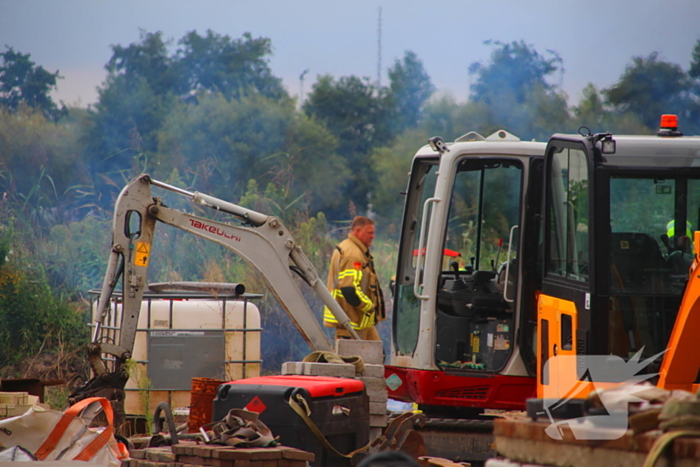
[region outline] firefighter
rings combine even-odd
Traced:
[[[675,220],[671,220],[666,226],[667,230],[667,236],[672,239],[675,235]],[[685,235],[690,238],[692,239],[693,237],[692,228],[692,224],[688,221],[686,221],[686,231]]]
[[[686,220],[686,231],[684,235],[675,236],[675,220],[671,220],[666,226],[667,230],[666,234],[668,239],[670,240],[670,244],[673,248],[687,252],[692,251],[693,229],[691,222]]]
[[[358,216],[353,219],[347,239],[336,246],[331,259],[327,286],[329,291],[345,312],[350,320],[353,328],[363,340],[381,340],[375,326],[380,321],[385,320],[385,306],[383,296],[373,262],[373,258],[369,250],[375,233],[374,221],[366,217]],[[351,338],[350,333],[341,326],[328,308],[324,306],[324,326],[336,328],[335,339]]]

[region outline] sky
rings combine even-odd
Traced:
[[[576,104],[588,82],[602,89],[615,84],[634,57],[659,52],[659,58],[688,69],[693,48],[700,35],[700,0],[333,0],[0,0],[0,47],[9,46],[19,52],[31,54],[31,59],[51,72],[59,71],[62,77],[53,98],[69,105],[87,106],[97,100],[97,89],[107,76],[104,66],[111,57],[113,45],[127,46],[139,40],[141,30],[161,33],[174,44],[192,29],[203,35],[208,30],[236,39],[246,32],[271,39],[273,55],[268,62],[274,75],[282,78],[291,95],[308,94],[319,75],[368,77],[388,85],[387,69],[409,49],[417,54],[438,90],[462,101],[468,97],[470,82],[469,65],[475,62],[488,63],[493,48],[483,41],[523,41],[548,59],[551,49],[563,59],[564,72],[553,78],[568,94],[570,104]],[[302,86],[299,75],[308,70]]]

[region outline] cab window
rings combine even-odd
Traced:
[[[579,149],[557,147],[553,149],[550,177],[550,198],[548,218],[549,222],[550,248],[546,273],[580,281],[588,281],[589,269],[588,241],[589,229],[588,200],[588,167],[585,153]]]

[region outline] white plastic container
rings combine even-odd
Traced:
[[[261,366],[260,343],[260,315],[257,306],[251,301],[260,295],[235,295],[182,292],[152,293],[147,291],[142,302],[132,356],[136,364],[130,370],[130,378],[126,385],[125,413],[132,415],[153,414],[158,402],[167,401],[173,410],[190,406],[192,377],[226,381],[259,376]],[[119,296],[115,295],[112,302],[112,310],[105,324],[106,328],[119,328],[116,324],[121,322],[121,302]],[[118,340],[118,329],[107,330],[103,328],[103,332],[110,332],[113,339]]]

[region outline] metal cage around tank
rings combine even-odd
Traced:
[[[192,378],[207,378],[227,381],[259,376],[261,367],[260,340],[261,327],[259,310],[253,302],[263,295],[237,292],[244,291],[244,287],[207,288],[200,283],[175,283],[173,287],[185,286],[188,290],[167,290],[169,284],[151,284],[143,297],[132,357],[134,365],[130,370],[131,376],[126,386],[125,413],[136,414],[152,413],[158,402],[166,401],[174,408],[189,406]],[[100,341],[118,343],[123,309],[122,291],[115,291],[111,297],[109,311],[101,327]],[[90,290],[91,310],[95,311],[100,291]]]

